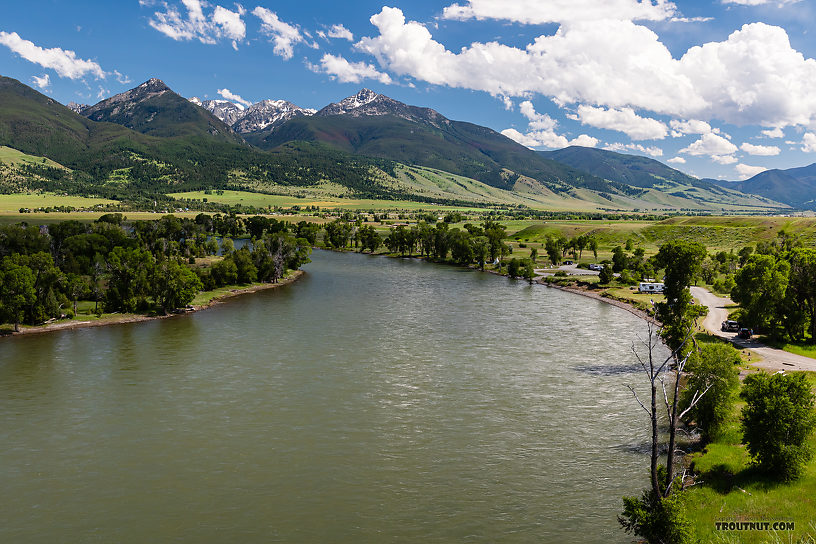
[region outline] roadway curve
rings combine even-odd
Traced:
[[[767,346],[755,339],[745,340],[737,338],[736,333],[723,332],[720,324],[728,318],[728,311],[726,306],[734,304],[729,298],[718,297],[706,289],[694,286],[690,288],[692,296],[709,309],[708,313],[703,322],[703,326],[709,333],[732,342],[735,346],[741,349],[748,349],[760,356],[762,360],[753,364],[754,366],[774,371],[781,370],[793,370],[816,371],[816,359],[794,354]]]

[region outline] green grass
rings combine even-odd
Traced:
[[[410,211],[426,209],[431,210],[448,210],[481,211],[480,208],[450,206],[398,200],[384,200],[341,198],[327,195],[317,195],[301,198],[291,195],[273,195],[243,191],[223,191],[223,194],[218,194],[214,191],[210,194],[206,194],[201,190],[192,192],[172,193],[168,196],[179,199],[202,200],[206,198],[209,202],[221,203],[234,206],[239,204],[259,208],[271,207],[316,206],[322,209],[379,210],[405,210]]]
[[[762,341],[772,347],[786,351],[794,354],[816,359],[816,344],[806,343],[790,343],[774,341],[763,337]]]
[[[58,163],[47,158],[27,154],[12,148],[5,146],[0,146],[0,163],[16,166],[26,164],[46,166],[60,168],[65,168]]]
[[[735,408],[732,419],[721,438],[691,456],[692,467],[698,473],[697,484],[688,490],[686,505],[696,533],[701,542],[740,542],[748,544],[763,544],[767,542],[794,542],[808,535],[816,536],[816,528],[810,524],[816,520],[816,460],[811,461],[801,479],[791,483],[779,483],[756,471],[750,462],[750,458],[745,446],[741,444],[741,432],[738,418],[743,404],[738,404]],[[776,535],[766,532],[723,533],[716,531],[715,522],[735,520],[751,521],[793,520],[796,524],[795,532]],[[816,436],[810,436],[811,447],[816,448]],[[811,383],[816,384],[816,379],[810,374]]]
[[[70,206],[76,208],[91,208],[98,205],[116,204],[116,201],[98,198],[89,198],[77,196],[69,196],[46,193],[34,193],[30,194],[6,194],[0,195],[0,214],[18,214],[20,220],[25,220],[33,214],[19,214],[20,208],[27,208],[31,209],[61,206]]]

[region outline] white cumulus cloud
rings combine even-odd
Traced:
[[[522,145],[531,148],[542,147],[546,145],[540,140],[532,135],[522,133],[515,129],[511,128],[502,131],[500,133]],[[547,147],[566,147],[568,144],[566,138],[558,137],[553,134],[555,138],[562,138],[556,142],[556,145]]]
[[[519,104],[520,113],[528,120],[528,130],[526,134],[512,128],[503,130],[502,134],[525,146],[533,148],[543,147],[552,148],[561,148],[573,145],[588,147],[595,147],[600,141],[596,138],[583,133],[572,140],[568,140],[565,136],[556,133],[557,121],[548,115],[537,112],[531,101],[525,100]]]
[[[663,139],[667,134],[668,130],[665,124],[655,119],[638,116],[632,108],[623,108],[619,110],[613,108],[607,109],[584,105],[580,105],[577,110],[577,117],[584,124],[599,128],[618,131],[627,134],[632,140],[642,140]]]
[[[569,142],[570,146],[571,145],[586,147],[596,147],[599,142],[597,138],[590,136],[586,134],[582,134]]]
[[[331,38],[345,39],[349,41],[353,41],[354,39],[353,33],[341,24],[335,24],[330,28],[327,35]]]
[[[628,151],[635,151],[655,157],[659,157],[663,155],[663,151],[661,148],[654,146],[644,146],[640,144],[636,144],[632,143],[628,144],[618,143],[612,143],[605,146],[604,149],[617,152]]]
[[[261,20],[262,24],[261,28],[262,32],[268,36],[274,45],[273,52],[286,60],[292,59],[293,53],[294,45],[305,41],[298,27],[289,24],[279,19],[277,14],[265,8],[259,6],[254,9],[252,13]]]
[[[679,153],[684,153],[695,156],[722,156],[734,154],[738,149],[738,147],[725,138],[716,134],[709,133],[703,135],[697,140],[685,148],[680,150]]]
[[[685,158],[677,156],[667,160],[666,162],[673,164],[684,164],[687,162]]]
[[[252,102],[244,99],[239,95],[232,92],[228,89],[224,88],[217,91],[219,95],[225,99],[236,103],[243,106],[251,106]]]
[[[759,166],[754,166],[742,164],[736,164],[735,169],[738,173],[741,180],[747,179],[767,170],[767,168]]]
[[[536,111],[531,101],[524,101],[519,104],[519,111],[529,120],[528,128],[532,130],[540,130],[551,131],[556,127],[557,122],[547,114],[541,114]]]
[[[665,0],[605,0],[601,2],[593,0],[469,0],[464,4],[454,4],[443,9],[443,18],[458,20],[476,19],[481,20],[487,19],[504,20],[527,24],[537,24],[586,20],[623,19],[628,20],[645,20],[658,21],[668,19],[676,13],[675,3]]]
[[[522,48],[496,42],[473,42],[455,53],[434,39],[426,25],[406,19],[401,9],[385,7],[370,19],[380,34],[362,38],[355,47],[374,56],[383,70],[436,85],[483,91],[496,96],[518,97],[547,96],[560,106],[578,105],[644,112],[710,123],[715,120],[737,125],[786,126],[813,126],[816,119],[816,61],[793,48],[784,28],[761,23],[746,24],[724,39],[689,48],[678,60],[654,31],[631,20],[611,19],[568,20],[553,35],[541,35]],[[477,12],[488,18],[488,6],[506,6],[509,14],[516,4],[546,10],[563,2],[478,2],[473,1],[459,6],[458,17],[475,17]],[[570,19],[565,15],[549,19]],[[673,131],[681,134],[685,127]],[[701,129],[687,128],[703,134]]]
[[[712,132],[719,133],[719,129],[714,128],[706,121],[692,119],[683,121],[679,120],[671,120],[670,125],[673,137],[680,137],[684,135],[695,134],[706,134]]]
[[[15,32],[8,33],[0,30],[0,43],[27,61],[37,64],[45,68],[52,69],[61,77],[76,79],[89,75],[95,76],[97,79],[106,77],[106,73],[97,62],[78,58],[74,51],[57,48],[42,48],[29,41],[22,38]]]
[[[350,62],[341,56],[337,56],[325,53],[321,59],[321,71],[328,74],[342,83],[359,83],[365,79],[369,79],[376,80],[384,84],[391,84],[392,81],[389,75],[378,71],[373,65],[362,62]]]
[[[182,0],[184,11],[177,6],[163,3],[164,11],[155,12],[149,22],[151,27],[174,40],[179,41],[187,41],[195,39],[207,44],[215,44],[219,39],[224,38],[231,40],[233,47],[237,49],[237,44],[246,37],[246,26],[242,18],[245,13],[243,6],[236,5],[236,11],[232,11],[219,5],[208,15],[204,13],[204,4],[199,0]],[[152,5],[144,2],[140,2],[143,6]]]
[[[754,145],[746,142],[741,145],[740,148],[743,151],[751,155],[762,156],[772,156],[779,155],[781,151],[779,147],[773,146]]]
[[[50,78],[49,74],[45,74],[41,77],[35,76],[32,77],[32,81],[34,85],[41,89],[47,89],[50,85]]]
[[[761,131],[763,135],[769,138],[784,138],[784,130],[778,127],[770,129],[764,130]]]
[[[802,144],[802,151],[809,153],[816,153],[816,133],[805,133],[803,137]]]

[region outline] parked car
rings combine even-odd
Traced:
[[[737,336],[742,339],[749,339],[753,336],[753,332],[752,329],[746,328],[741,328],[739,331]]]
[[[724,332],[739,332],[740,328],[739,323],[735,321],[731,320],[727,320],[722,322],[721,330]]]
[[[599,271],[603,269],[604,267],[604,265],[603,264],[599,264],[593,263],[589,265],[589,269],[595,271]]]

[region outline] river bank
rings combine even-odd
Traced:
[[[76,319],[65,319],[42,325],[34,326],[21,326],[20,331],[6,330],[0,330],[0,339],[24,335],[41,334],[64,330],[99,327],[106,326],[166,319],[205,310],[230,298],[238,296],[281,287],[288,285],[298,280],[306,273],[302,270],[296,270],[276,283],[258,283],[245,286],[227,286],[211,291],[199,292],[193,302],[197,302],[185,311],[163,315],[121,314],[111,314],[89,321],[80,321]]]

